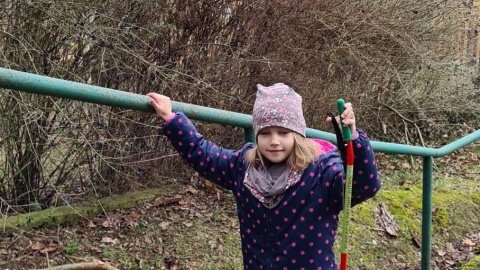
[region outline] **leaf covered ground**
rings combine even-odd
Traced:
[[[132,207],[105,212],[96,216],[85,216],[76,221],[65,222],[54,227],[14,231],[0,234],[0,269],[40,269],[59,265],[100,260],[120,269],[242,269],[241,255],[235,204],[232,196],[202,180],[172,180],[164,183],[165,195],[141,202]],[[387,158],[389,166],[383,166],[382,176],[384,187],[374,199],[353,209],[350,241],[351,251],[351,264],[354,269],[419,269],[421,237],[421,167],[418,161],[412,163],[407,159],[379,156],[379,160]],[[480,169],[477,155],[469,150],[436,161],[433,207],[432,269],[480,269],[480,226],[477,221],[480,214]]]

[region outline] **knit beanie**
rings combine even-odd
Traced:
[[[272,86],[266,87],[257,83],[257,91],[253,111],[253,127],[256,138],[260,129],[267,127],[276,126],[287,128],[305,137],[306,127],[306,123],[303,115],[302,106],[302,100],[301,96],[288,86],[282,83],[277,83]]]

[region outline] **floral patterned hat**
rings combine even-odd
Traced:
[[[259,84],[257,84],[257,92],[253,110],[253,126],[256,137],[262,128],[273,126],[277,126],[287,128],[305,137],[306,127],[306,123],[303,115],[302,106],[302,100],[301,96],[288,86],[282,83],[277,83],[272,86],[267,87]]]

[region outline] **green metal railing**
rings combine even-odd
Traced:
[[[140,111],[154,113],[154,109],[149,104],[150,98],[144,95],[137,94],[69,81],[23,72],[0,68],[0,88],[10,89],[37,94],[53,96],[63,98]],[[374,141],[371,142],[373,149],[377,152],[416,156],[423,157],[422,224],[422,237],[421,270],[431,269],[431,227],[432,223],[433,163],[433,158],[447,155],[475,141],[480,139],[480,129],[470,134],[449,144],[437,149]],[[252,125],[252,117],[249,115],[178,102],[172,101],[173,110],[182,111],[190,118],[206,122],[241,127],[245,130],[245,141],[254,141]],[[336,138],[334,134],[308,128],[306,133],[308,137],[324,139],[336,143]]]

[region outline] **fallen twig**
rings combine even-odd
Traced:
[[[95,261],[93,262],[79,263],[69,264],[52,267],[41,269],[38,270],[118,270],[118,269],[100,261]]]

